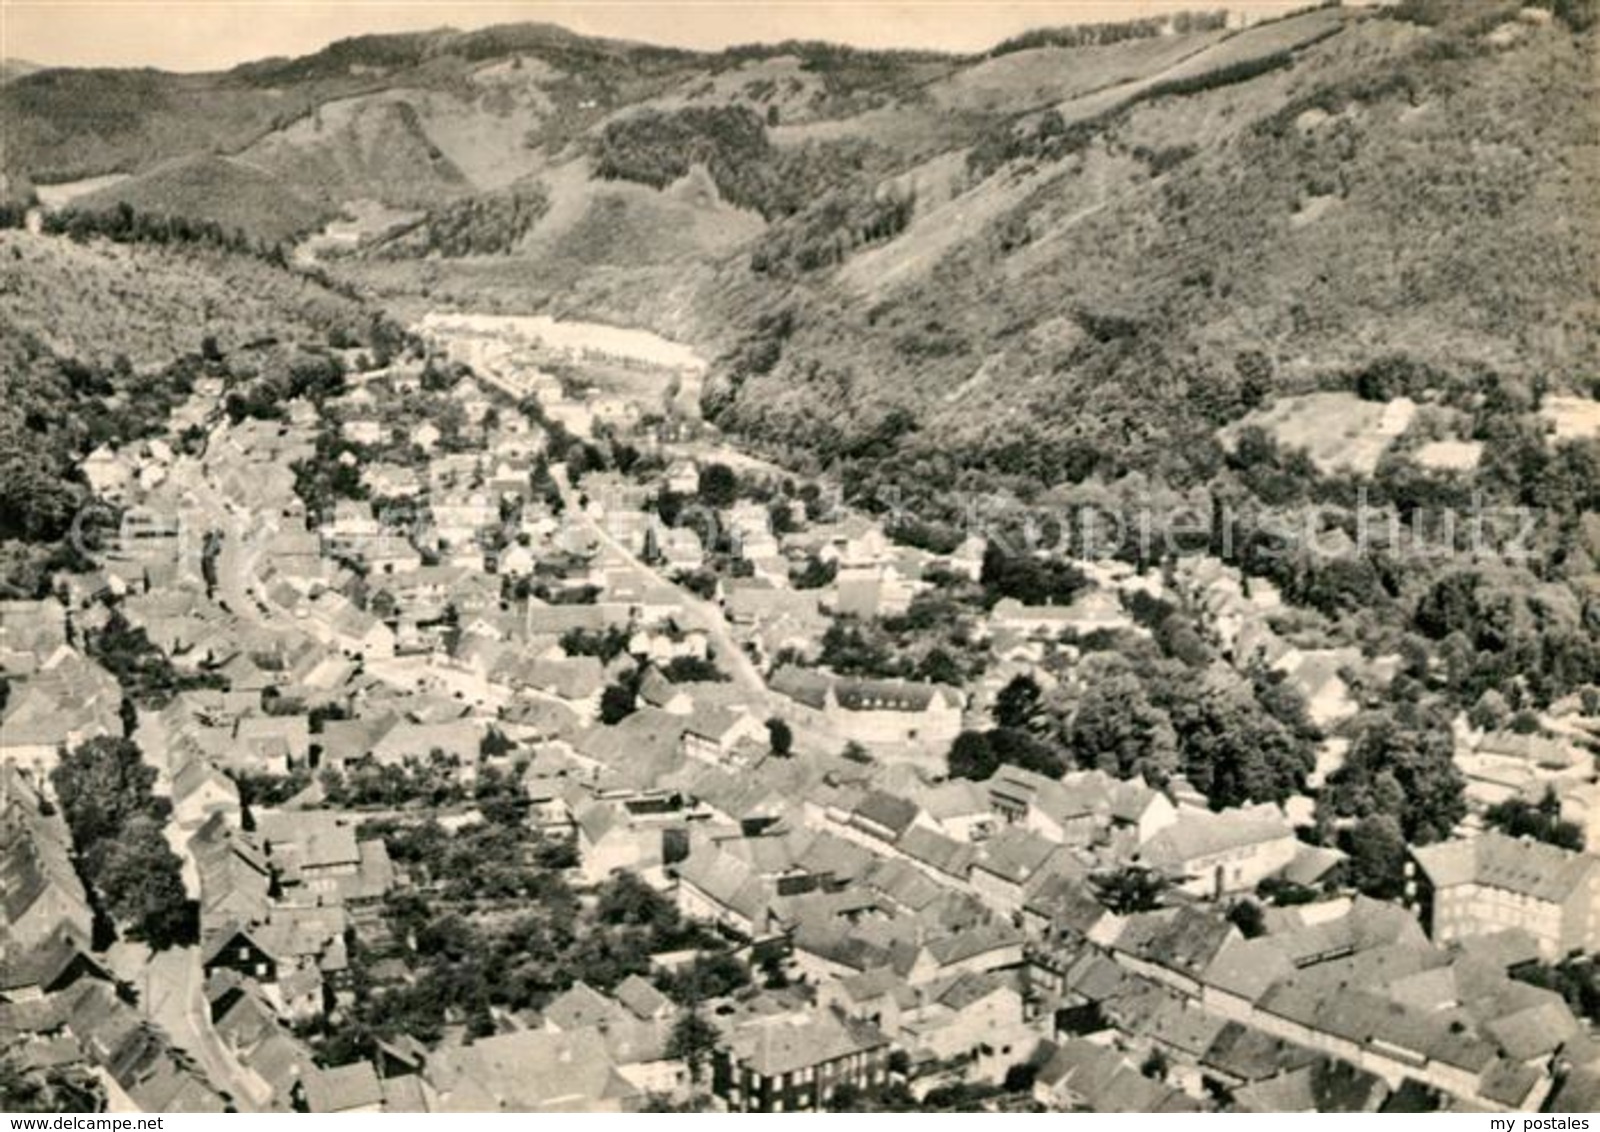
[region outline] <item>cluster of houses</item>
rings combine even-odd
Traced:
[[[69,830],[29,771],[14,763],[0,763],[0,936],[0,1058],[20,1073],[77,1074],[116,1111],[225,1112],[228,1100],[200,1068],[136,1007],[132,988],[117,979],[94,950],[95,915],[75,867]]]

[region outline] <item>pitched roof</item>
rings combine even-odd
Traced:
[[[936,820],[942,821],[963,817],[987,815],[992,812],[987,793],[979,783],[964,778],[948,780],[918,792],[917,801],[924,811]]]
[[[1114,949],[1177,971],[1198,975],[1209,967],[1230,939],[1237,938],[1238,932],[1229,922],[1208,909],[1186,906],[1181,908],[1136,914],[1128,917],[1113,945]]]
[[[1018,826],[1005,829],[983,843],[982,850],[973,867],[999,877],[1012,884],[1023,885],[1046,870],[1058,871],[1057,866],[1066,867],[1071,858],[1063,847],[1039,834]]]
[[[76,963],[83,962],[99,978],[109,978],[108,974],[90,952],[89,941],[64,920],[43,942],[21,955],[6,952],[11,942],[0,935],[0,986],[0,992],[27,987],[49,988]]]
[[[1311,1064],[1319,1055],[1307,1048],[1274,1036],[1262,1030],[1231,1020],[1223,1027],[1202,1059],[1202,1064],[1243,1081],[1255,1081],[1272,1077],[1288,1069]]]
[[[840,1019],[824,1011],[809,1011],[803,1014],[787,1014],[753,1020],[737,1027],[729,1038],[730,1049],[736,1058],[763,1076],[775,1077],[885,1047],[889,1042],[871,1026]]]
[[[977,854],[975,847],[921,826],[911,826],[896,840],[895,847],[906,856],[955,878],[965,879]]]
[[[332,811],[310,810],[305,811],[261,810],[255,816],[258,830],[273,858],[283,858],[293,871],[360,864],[360,852],[353,823],[345,815]]]
[[[307,1108],[314,1113],[328,1113],[345,1112],[368,1106],[379,1105],[382,1100],[382,1089],[372,1063],[362,1061],[332,1068],[307,1072],[303,1079]]]
[[[1389,1091],[1382,1079],[1345,1061],[1324,1057],[1320,1057],[1309,1065],[1290,1070],[1275,1077],[1249,1084],[1234,1093],[1236,1106],[1242,1111],[1267,1113],[1316,1112],[1375,1112],[1381,1107]]]
[[[1190,862],[1226,852],[1293,838],[1294,834],[1288,823],[1280,818],[1266,818],[1238,812],[1185,811],[1177,820],[1150,839],[1141,850],[1140,857],[1146,863],[1157,868],[1183,868]]]
[[[652,786],[683,761],[680,746],[685,724],[683,718],[646,705],[614,725],[595,727],[584,733],[577,745],[580,753],[601,764],[620,782],[640,786]]]
[[[723,907],[753,922],[760,920],[775,895],[771,887],[757,875],[751,865],[733,855],[714,848],[696,848],[686,859],[673,866],[680,880],[689,883]]]
[[[1566,850],[1534,840],[1516,839],[1491,831],[1470,840],[1454,840],[1423,847],[1413,851],[1419,866],[1437,889],[1470,883],[1516,893],[1541,901],[1562,903],[1592,878],[1600,857]]]
[[[938,703],[948,707],[960,706],[962,696],[956,689],[937,684],[899,680],[851,680],[838,680],[834,685],[834,696],[840,707],[850,711],[924,711]]]

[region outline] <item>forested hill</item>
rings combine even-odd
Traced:
[[[213,76],[49,69],[0,86],[7,186],[59,208],[184,215],[266,243],[299,237],[342,215],[340,237],[321,246],[328,271],[376,295],[438,304],[576,313],[668,331],[721,358],[706,386],[706,411],[720,426],[799,464],[843,466],[859,479],[943,492],[956,483],[1020,493],[1139,475],[1176,487],[1212,482],[1225,465],[1224,431],[1287,395],[1385,384],[1368,371],[1405,372],[1408,390],[1469,409],[1482,395],[1529,406],[1545,390],[1587,395],[1600,366],[1595,270],[1600,253],[1594,0],[1409,0],[1385,7],[1321,7],[1242,28],[1216,14],[1031,33],[974,57],[853,50],[793,42],[705,54],[581,37],[544,25],[362,37],[301,59],[261,61]]]

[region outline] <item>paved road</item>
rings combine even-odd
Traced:
[[[653,567],[641,560],[584,511],[578,500],[579,493],[570,482],[563,467],[558,465],[552,470],[565,506],[563,517],[592,533],[599,543],[629,565],[654,577],[677,591],[692,627],[703,629],[712,639],[718,659],[736,683],[764,706],[769,705],[771,694],[759,670],[735,638],[720,608],[660,575]]]
[[[156,953],[147,964],[140,992],[146,1010],[178,1047],[189,1053],[214,1085],[230,1094],[237,1109],[242,1112],[259,1111],[268,1098],[261,1094],[261,1082],[246,1073],[219,1038],[210,1022],[199,948],[182,948]]]

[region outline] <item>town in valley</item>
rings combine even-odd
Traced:
[[[868,362],[845,374],[819,353],[836,335],[877,333],[909,368],[944,366],[972,326],[833,297],[761,309],[758,286],[954,288],[968,284],[942,233],[977,223],[1020,279],[1102,206],[1041,222],[1052,169],[1093,180],[1142,161],[1132,193],[1167,195],[1209,157],[1177,153],[1184,129],[1227,131],[1268,85],[1405,50],[1442,69],[1586,52],[1596,33],[1566,3],[1498,6],[1495,20],[1429,23],[1402,6],[1324,5],[1273,23],[1210,18],[1081,43],[1040,39],[974,63],[907,62],[952,119],[1012,96],[1010,65],[1044,90],[1055,56],[1147,68],[1096,141],[1017,117],[1021,148],[948,162],[930,149],[853,203],[852,237],[824,237],[808,201],[769,210],[709,140],[681,176],[632,176],[620,79],[583,86],[565,55],[443,40],[413,61],[250,63],[240,83],[335,84],[220,161],[351,202],[279,244],[165,216],[132,193],[203,168],[105,162],[53,197],[46,126],[32,127],[31,182],[0,233],[5,385],[0,508],[0,1109],[72,1112],[1586,1112],[1600,1107],[1600,382],[1517,375],[1379,352],[1310,380],[1315,300],[1228,370],[1227,396],[1201,384],[1208,338],[1127,418],[1098,391],[1043,397],[1004,367],[1057,350],[1079,368],[1146,365],[1138,314],[1032,314],[927,399],[879,413]],[[435,201],[356,199],[357,159],[284,157],[383,105],[384,141],[447,119],[455,65],[506,105],[467,132],[522,114],[521,83],[576,117],[542,150],[600,161],[592,182],[550,157],[538,206],[504,188]],[[827,130],[864,119],[905,138],[904,93],[811,118],[750,83],[821,70],[751,52],[719,68],[644,50],[621,63],[649,80],[654,139],[704,127],[696,98],[767,99],[760,150],[843,144]],[[1380,111],[1422,130],[1446,95],[1419,80],[1350,94],[1364,109],[1270,87],[1280,133],[1258,144],[1358,146]],[[1428,529],[1441,551],[1369,543],[1368,493],[1411,526],[1453,505],[1536,508],[1531,544],[1467,544],[1466,526]],[[546,305],[515,302],[517,247],[551,268],[607,223],[621,235],[584,273],[553,276]],[[1315,171],[1284,232],[1339,222],[1341,172]],[[4,77],[0,108],[20,122],[51,97],[52,70]],[[704,339],[673,304],[694,285],[745,320]],[[1322,515],[1305,546],[1273,557],[1263,515]],[[1132,156],[1140,125],[1171,108],[1166,162]],[[725,276],[672,250],[690,231],[704,246],[739,249]],[[1169,397],[1207,406],[1154,457]],[[1026,398],[968,428],[962,415],[1004,383]],[[961,165],[948,202],[917,184]],[[1070,95],[1107,112],[1115,81]],[[474,244],[488,223],[535,243]],[[1592,363],[1574,330],[1553,352]],[[1180,287],[1224,304],[1211,278]]]

